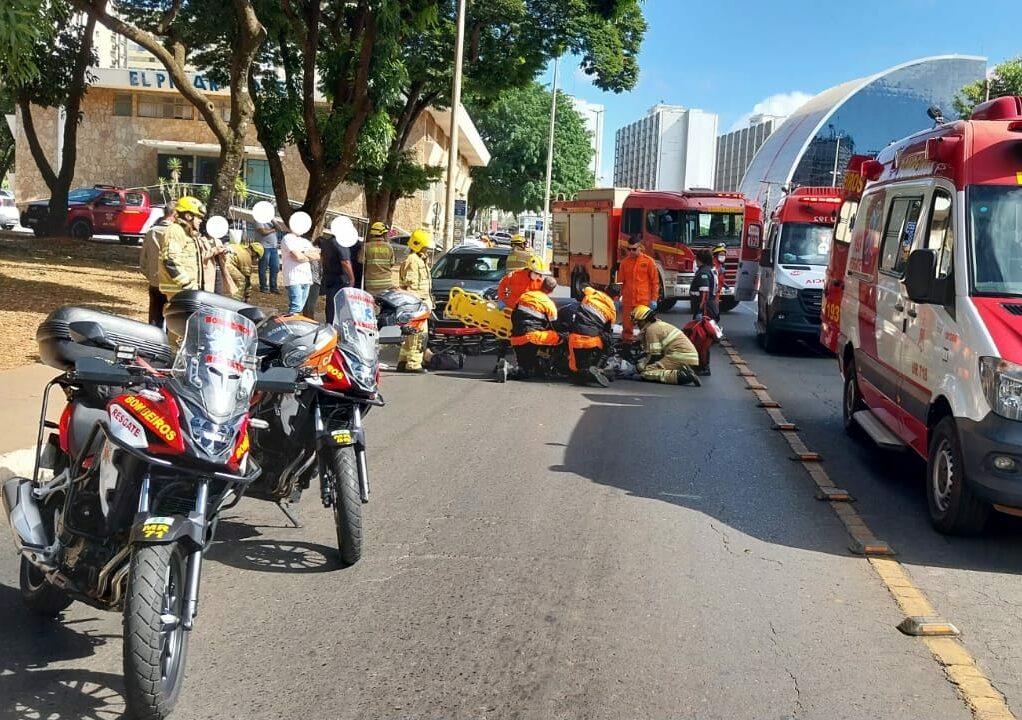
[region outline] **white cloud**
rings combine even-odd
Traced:
[[[750,118],[754,115],[763,114],[781,116],[788,116],[814,96],[799,90],[791,92],[774,94],[756,103],[751,111],[740,116],[732,125],[729,131],[733,131],[747,126]]]

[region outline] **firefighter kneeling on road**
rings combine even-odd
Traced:
[[[499,283],[496,293],[496,301],[501,310],[509,309],[513,311],[522,295],[526,292],[532,290],[540,290],[544,275],[549,274],[547,265],[543,259],[534,255],[529,257],[525,267],[506,273]],[[499,372],[501,362],[505,357],[509,343],[505,340],[499,340],[497,347],[497,361],[494,372]]]
[[[557,318],[557,308],[549,296],[557,286],[557,281],[546,271],[540,290],[529,290],[522,294],[511,316],[512,327],[511,344],[515,349],[517,368],[509,373],[509,377],[521,380],[544,376],[552,367],[552,357],[551,350],[562,343],[562,336],[553,328]]]
[[[637,366],[642,380],[667,384],[689,384],[701,386],[691,367],[698,364],[699,358],[695,347],[683,331],[663,321],[657,320],[653,310],[643,304],[632,309],[631,318],[639,329],[644,355]]]
[[[611,383],[599,367],[600,362],[612,343],[612,329],[616,314],[615,300],[620,294],[620,289],[613,285],[605,292],[585,284],[581,301],[567,306],[560,311],[558,317],[558,329],[568,332],[568,367],[575,381],[584,384],[594,381],[606,388]]]
[[[400,267],[400,287],[417,296],[432,308],[431,283],[430,269],[424,255],[433,243],[429,231],[417,229],[411,235],[408,241],[409,254]],[[422,367],[424,356],[424,341],[428,328],[428,317],[418,321],[414,321],[402,327],[403,340],[400,350],[397,371],[422,374],[427,371]]]

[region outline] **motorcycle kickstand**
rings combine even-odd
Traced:
[[[279,501],[275,504],[280,510],[287,518],[293,526],[295,528],[301,528],[302,526],[298,520],[292,512],[287,508],[283,502]]]

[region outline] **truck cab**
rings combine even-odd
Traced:
[[[834,225],[842,199],[841,189],[834,187],[798,187],[783,197],[771,215],[759,264],[759,289],[756,327],[758,339],[768,352],[776,352],[784,336],[819,337],[824,284]]]
[[[841,302],[838,357],[844,381],[843,419],[849,435],[868,435],[881,447],[911,450],[927,460],[926,495],[931,522],[942,533],[969,534],[981,531],[992,508],[1013,514],[1022,513],[1022,228],[1022,97],[1004,97],[979,105],[968,120],[942,124],[892,144],[861,168],[866,184],[853,224]]]

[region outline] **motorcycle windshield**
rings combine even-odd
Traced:
[[[347,361],[352,378],[361,390],[371,393],[376,391],[376,377],[378,365],[378,332],[374,309],[373,297],[368,293],[359,289],[347,287],[337,292],[334,299],[334,324],[338,331],[338,348]]]
[[[254,323],[233,311],[210,308],[193,313],[187,320],[183,342],[174,362],[172,373],[178,390],[184,397],[204,412],[209,420],[219,424],[225,423],[247,410],[256,379],[256,362],[257,337]]]

